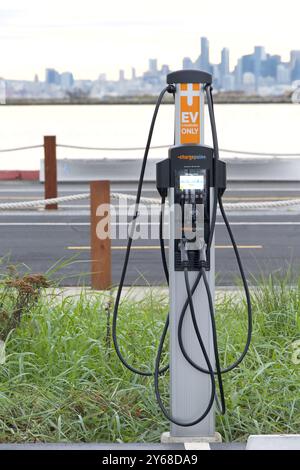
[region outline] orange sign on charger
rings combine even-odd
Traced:
[[[200,84],[181,84],[180,87],[180,140],[181,144],[199,144],[200,142]]]

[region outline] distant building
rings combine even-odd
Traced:
[[[236,66],[234,70],[235,89],[235,90],[240,91],[242,90],[243,86],[243,69],[242,58],[239,58]]]
[[[167,64],[163,64],[161,68],[161,73],[164,77],[165,76],[170,72],[169,66]]]
[[[202,70],[208,72],[210,71],[209,52],[209,42],[207,38],[205,37],[201,37],[201,56],[200,65]]]
[[[257,91],[259,84],[259,78],[261,75],[262,62],[265,60],[265,51],[264,47],[260,46],[255,46],[254,51],[254,70],[253,70],[255,78],[255,87]]]
[[[4,79],[0,77],[0,105],[2,105],[6,103],[6,83]]]
[[[256,78],[254,74],[255,73],[247,72],[243,74],[243,88],[246,93],[251,94],[255,92],[256,88]]]
[[[228,75],[230,70],[229,63],[229,49],[227,48],[223,48],[221,52],[221,65],[220,70],[221,68],[221,74],[225,76],[226,75]]]
[[[46,84],[51,85],[60,85],[60,75],[56,70],[52,68],[48,68],[45,72],[45,80]]]
[[[290,53],[290,68],[292,71],[295,66],[297,60],[300,60],[300,50],[292,50]]]
[[[210,71],[212,74],[214,86],[215,89],[218,89],[222,87],[221,81],[220,66],[220,65],[213,64],[210,68],[211,69]]]
[[[275,79],[276,79],[277,73],[277,67],[281,62],[281,57],[278,55],[271,55],[267,54],[265,59],[261,64],[260,76],[263,77],[271,77]]]
[[[120,69],[122,70],[119,70],[119,81],[122,82],[125,80],[125,74],[124,70]]]
[[[243,56],[242,55],[241,60],[242,74],[249,73],[255,74],[254,73],[254,58],[253,54],[248,54]]]
[[[184,57],[182,63],[182,68],[186,70],[193,69],[194,67],[194,65],[190,57]]]
[[[157,73],[157,59],[149,59],[149,72],[153,73],[153,74]]]
[[[293,81],[298,80],[300,80],[300,58],[298,59],[296,59],[294,63],[294,66],[291,72],[291,78]]]
[[[65,72],[60,75],[60,77],[61,87],[64,89],[71,89],[74,84],[74,78],[72,73],[70,72]]]
[[[300,73],[299,69],[300,65],[300,50],[292,50],[290,53],[290,63],[289,63],[291,74],[291,79],[292,81],[299,80],[300,78]]]
[[[291,79],[291,74],[289,69],[286,65],[282,64],[278,64],[277,66],[276,73],[276,80],[279,85],[286,85],[290,83]]]
[[[222,81],[222,88],[227,91],[234,91],[235,89],[235,79],[234,75],[230,74],[226,74],[228,75],[223,76]]]

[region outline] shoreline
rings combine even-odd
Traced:
[[[92,105],[152,105],[156,103],[156,96],[145,96],[143,97],[119,97],[107,99],[89,99],[83,98],[61,99],[24,99],[8,98],[3,106],[26,106],[30,105],[34,106],[47,105]],[[243,96],[239,95],[227,96],[229,95],[214,95],[214,104],[289,104],[293,104],[290,96],[286,95],[286,96],[261,97],[256,95]],[[173,98],[169,97],[161,104],[165,105],[169,105],[173,104]]]

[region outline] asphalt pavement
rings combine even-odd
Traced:
[[[8,264],[18,265],[19,271],[50,272],[53,277],[60,280],[61,285],[88,285],[90,281],[90,265],[89,200],[62,203],[57,211],[49,211],[38,209],[0,211],[0,255],[3,259],[2,270]],[[290,269],[296,277],[300,263],[300,207],[238,212],[227,212],[238,245],[248,278],[255,282],[260,276],[275,273],[283,274]],[[151,225],[152,239],[137,240],[133,246],[126,284],[134,284],[142,285],[149,283],[159,285],[164,283],[164,277],[160,259],[159,242],[157,238],[159,220],[155,219]],[[230,185],[224,197],[224,202],[280,200],[300,197],[300,184],[273,185],[260,183],[248,185],[238,184]],[[221,286],[230,286],[236,284],[238,277],[238,270],[226,229],[219,215],[216,230],[216,264],[217,284]],[[43,186],[37,182],[1,182],[0,193],[0,203],[43,198]],[[112,260],[113,282],[118,283],[125,253],[126,239],[117,239],[112,241]],[[88,184],[64,184],[59,186],[59,196],[89,192]],[[113,186],[111,190],[134,194],[134,186],[130,184]],[[126,222],[121,218],[115,221],[114,227],[117,231],[126,229]],[[146,186],[144,195],[152,197],[156,194],[152,186]],[[117,210],[122,214],[122,208]]]

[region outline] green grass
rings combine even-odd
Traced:
[[[6,362],[0,366],[0,442],[42,441],[47,442],[70,441],[122,441],[127,442],[158,441],[162,431],[167,430],[168,426],[156,404],[152,380],[134,376],[119,363],[112,347],[108,327],[110,311],[109,307],[109,295],[82,296],[78,299],[68,298],[61,300],[50,296],[39,301],[24,312],[20,326],[10,333],[6,341]],[[299,432],[300,420],[300,366],[295,359],[294,342],[300,338],[300,287],[291,287],[284,281],[276,288],[271,278],[262,282],[253,293],[254,329],[251,350],[242,365],[225,377],[225,391],[227,399],[227,416],[217,418],[217,429],[222,435],[224,440],[244,440],[251,433]],[[146,368],[153,367],[159,335],[162,329],[167,309],[166,301],[151,293],[145,300],[137,302],[127,299],[123,301],[120,310],[119,334],[123,351],[134,365]],[[246,323],[246,308],[244,302],[234,295],[227,295],[217,304],[217,319],[222,362],[229,363],[237,357],[244,344]],[[162,388],[168,389],[168,375],[163,380]]]

